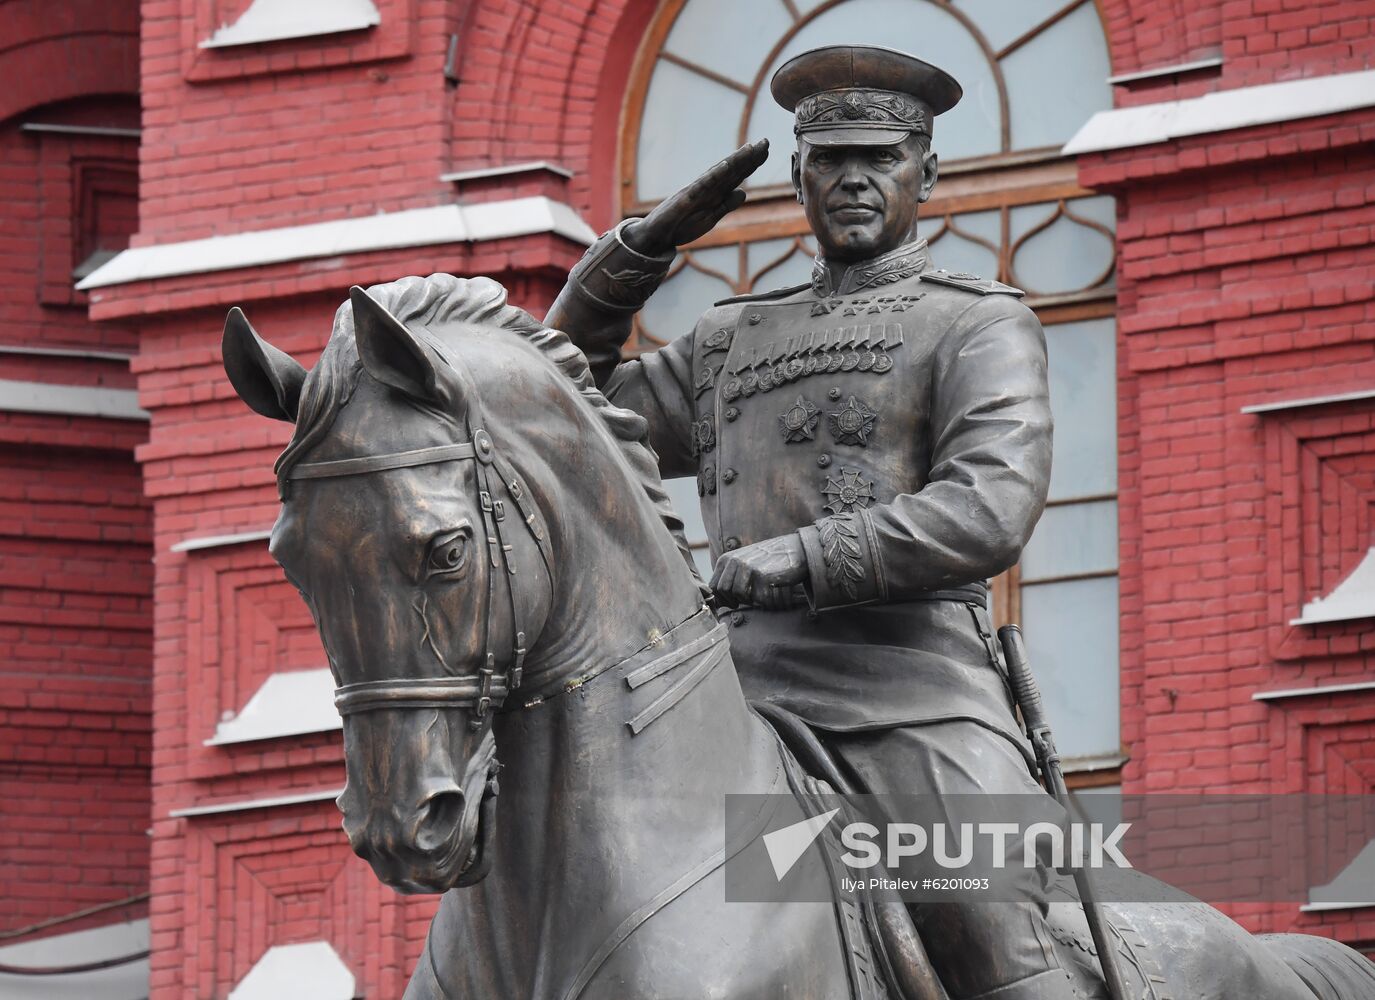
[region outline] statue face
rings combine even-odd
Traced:
[[[911,133],[900,143],[884,146],[815,146],[803,139],[793,158],[793,182],[822,253],[830,260],[849,261],[866,259],[886,253],[916,238],[919,205],[927,200],[936,179],[936,157],[924,137]]]

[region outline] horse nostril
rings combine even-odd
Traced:
[[[435,851],[446,844],[462,820],[464,805],[464,794],[460,789],[434,794],[422,807],[422,813],[415,837],[416,846],[423,851]]]

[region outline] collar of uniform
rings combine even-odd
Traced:
[[[813,290],[821,296],[850,294],[872,286],[886,284],[920,273],[929,265],[926,239],[919,239],[877,257],[851,265],[844,272],[838,284],[833,283],[832,272],[821,254],[815,258],[811,281]]]

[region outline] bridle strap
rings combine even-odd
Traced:
[[[505,501],[493,497],[491,469],[515,504],[534,540],[552,584],[552,556],[534,510],[514,468],[498,457],[491,438],[483,428],[472,429],[470,414],[464,414],[471,441],[350,459],[298,464],[287,474],[290,480],[317,479],[357,475],[456,461],[475,460],[479,503],[488,548],[489,574],[487,610],[483,623],[484,664],[477,674],[459,677],[415,678],[362,682],[336,688],[335,705],[341,715],[387,708],[471,708],[474,712],[473,726],[480,727],[495,706],[501,705],[508,693],[520,687],[528,643],[513,578],[516,571],[501,529],[506,518]],[[512,629],[512,662],[500,676],[491,643],[492,615],[497,599],[498,575],[505,579]]]
[[[446,445],[408,451],[340,460],[298,464],[289,471],[287,479],[316,479],[363,474],[475,458],[478,454],[474,441]]]
[[[357,712],[389,708],[428,708],[469,707],[477,705],[482,698],[501,699],[507,694],[505,678],[496,678],[484,688],[481,677],[460,677],[409,678],[393,680],[360,682],[343,686],[335,690],[335,705],[341,716]]]

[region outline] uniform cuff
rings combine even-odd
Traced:
[[[639,310],[662,282],[675,257],[675,250],[656,257],[645,255],[628,246],[622,236],[623,228],[638,219],[627,219],[597,240],[570,272],[569,284],[591,303],[609,313],[633,313]]]
[[[880,599],[880,589],[873,558],[867,526],[858,514],[843,513],[823,518],[798,530],[807,559],[809,592],[813,607],[820,610],[874,603]]]

